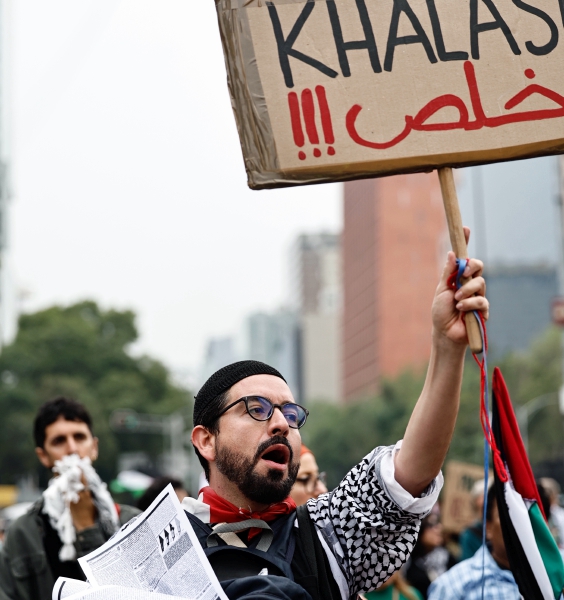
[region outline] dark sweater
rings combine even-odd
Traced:
[[[5,543],[0,554],[0,600],[50,600],[55,581],[60,576],[84,579],[82,571],[77,561],[61,562],[57,556],[61,545],[58,535],[51,526],[47,517],[42,513],[43,501],[39,499],[27,513],[12,523],[9,529]],[[100,526],[96,525],[78,533],[75,545],[78,557],[84,556],[102,545],[107,539]],[[119,507],[121,526],[139,513],[138,509],[124,505]]]

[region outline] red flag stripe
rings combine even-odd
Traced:
[[[515,489],[524,499],[536,500],[546,520],[535,480],[521,436],[507,387],[500,370],[496,367],[494,371],[492,388],[499,407],[499,424],[503,441],[504,454]]]

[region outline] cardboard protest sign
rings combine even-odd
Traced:
[[[441,521],[445,529],[452,532],[459,533],[475,521],[480,519],[480,515],[476,515],[472,503],[471,492],[475,483],[484,478],[484,468],[472,464],[456,461],[449,461],[446,466],[445,473],[445,485],[442,492],[441,515]]]
[[[228,81],[243,150],[250,187],[257,189],[435,169],[440,166],[458,166],[564,152],[564,0],[216,0],[228,75]]]

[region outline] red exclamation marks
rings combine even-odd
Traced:
[[[315,108],[313,99],[313,95],[310,89],[307,88],[302,91],[302,108],[306,130],[310,143],[315,145],[319,144],[319,138],[315,121]],[[315,147],[313,153],[316,158],[321,157],[321,152],[319,148]]]
[[[323,131],[324,135],[325,143],[329,145],[327,152],[332,156],[335,154],[335,150],[333,146],[335,140],[332,125],[331,115],[326,96],[325,89],[323,86],[317,86],[315,89],[319,104]]]
[[[303,147],[305,142],[304,134],[302,129],[298,96],[295,92],[290,92],[288,96],[288,100],[291,118],[292,131],[295,143],[299,148]],[[306,156],[305,152],[301,151],[297,154],[300,160],[305,160]]]
[[[316,112],[313,94],[311,90],[307,88],[302,91],[301,98],[301,109],[298,95],[294,92],[288,93],[288,101],[290,112],[292,131],[295,144],[300,148],[304,148],[305,140],[304,132],[302,126],[302,113],[306,132],[309,140],[312,145],[316,146],[313,151],[313,156],[317,158],[321,157],[322,153],[318,146],[320,142],[316,122]],[[327,152],[331,157],[335,154],[335,150],[333,146],[335,140],[333,130],[331,116],[326,96],[325,89],[323,86],[317,86],[315,90],[320,111],[321,122],[325,143],[329,145]],[[301,149],[298,154],[298,158],[301,160],[306,160],[306,153]]]

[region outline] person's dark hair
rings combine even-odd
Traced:
[[[551,510],[551,505],[549,492],[542,484],[538,479],[536,482],[543,510],[546,517],[548,519],[550,518]]]
[[[412,557],[413,559],[421,557],[425,555],[430,551],[425,547],[422,541],[423,535],[424,530],[437,524],[440,520],[440,515],[434,512],[432,512],[423,518],[421,522],[420,531],[412,553]]]
[[[193,414],[193,420],[195,426],[201,423],[211,405],[215,403],[220,395],[232,388],[238,382],[251,376],[264,374],[278,377],[285,381],[284,377],[274,368],[262,362],[253,360],[243,360],[224,366],[209,377],[200,389],[194,399]]]
[[[66,420],[80,422],[84,422],[92,433],[92,421],[90,415],[84,406],[75,400],[60,396],[43,404],[39,409],[34,421],[34,426],[33,433],[36,447],[44,448],[45,439],[45,432],[47,427],[56,421],[62,416]]]
[[[493,517],[493,511],[494,507],[497,503],[497,499],[495,489],[495,484],[492,484],[488,491],[487,496],[486,519],[487,522],[491,522]]]
[[[139,499],[137,503],[137,508],[144,512],[163,490],[167,485],[171,484],[175,490],[180,489],[184,489],[184,486],[180,480],[167,476],[163,476],[154,480]]]
[[[211,433],[215,435],[219,434],[219,414],[221,411],[227,404],[229,397],[229,389],[216,397],[209,404],[205,410],[194,422],[194,426],[200,425],[206,428]],[[209,482],[210,475],[209,462],[199,453],[198,449],[194,446],[195,453],[204,471],[206,478]]]

